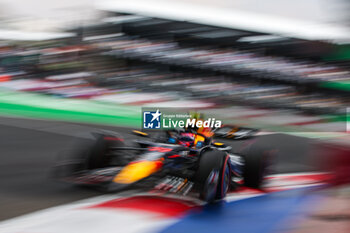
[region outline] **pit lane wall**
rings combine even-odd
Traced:
[[[71,99],[63,99],[39,94],[20,92],[9,91],[1,88],[0,93],[0,111],[1,115],[15,116],[19,116],[40,119],[45,119],[69,121],[73,122],[88,123],[123,126],[136,127],[140,125],[141,121],[140,119],[141,115],[139,107],[116,105],[118,104],[109,104],[87,100]]]

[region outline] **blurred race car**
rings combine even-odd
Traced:
[[[251,128],[239,126],[237,125],[222,125],[221,127],[215,128],[204,128],[204,127],[197,129],[200,133],[204,132],[204,134],[209,135],[212,137],[217,137],[221,138],[234,139],[238,140],[241,139],[247,139],[252,137],[256,135],[259,131],[258,129]],[[197,112],[190,112],[189,114],[197,121],[203,121],[204,119],[204,114]]]
[[[215,137],[219,137],[233,139],[246,139],[254,136],[260,131],[257,129],[251,128],[238,126],[230,125],[225,125],[221,127],[216,129],[213,129],[214,135]]]
[[[242,154],[236,154],[230,153],[231,147],[219,142],[215,142],[213,138],[200,133],[196,130],[186,129],[173,129],[153,136],[141,131],[133,131],[134,134],[147,138],[143,140],[133,140],[134,146],[126,146],[123,138],[116,133],[108,131],[92,133],[94,139],[92,143],[85,143],[73,146],[60,160],[55,167],[55,176],[61,180],[72,183],[90,185],[109,192],[124,190],[141,184],[149,189],[154,189],[184,195],[190,194],[197,196],[202,200],[209,203],[224,198],[229,190],[233,190],[238,186],[242,185],[254,188],[260,188],[263,182],[268,162],[266,151],[251,146]]]

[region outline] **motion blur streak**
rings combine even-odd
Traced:
[[[118,1],[102,0],[51,1],[31,0],[0,0],[0,221],[0,233],[54,232],[165,232],[278,232],[299,233],[350,232],[350,151],[347,109],[350,105],[350,46],[349,1],[341,0],[325,1],[237,0],[233,1],[219,0],[140,0]],[[147,191],[142,186],[126,192],[104,195],[99,191],[57,182],[52,179],[52,168],[71,142],[80,141],[87,145],[92,145],[91,131],[97,129],[114,130],[120,134],[114,143],[124,141],[129,150],[136,136],[129,133],[135,128],[145,139],[150,134],[141,131],[142,108],[170,108],[179,113],[200,112],[206,119],[215,118],[230,126],[231,132],[216,142],[217,146],[230,145],[233,159],[254,143],[275,153],[267,163],[269,173],[261,189],[241,188],[244,179],[238,181],[225,200],[208,206],[191,195],[185,197],[168,194],[169,190],[188,187],[186,195],[194,185],[190,179],[171,178],[170,182],[176,181],[179,186]],[[114,180],[123,183],[130,183],[157,171],[162,163],[142,162],[128,165]],[[260,129],[254,137],[240,140],[237,134],[249,128]],[[182,154],[176,153],[170,159],[181,159]],[[103,173],[91,178],[103,179]]]

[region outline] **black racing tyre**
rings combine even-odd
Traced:
[[[225,198],[225,197],[227,193],[230,188],[231,180],[231,171],[230,158],[227,153],[223,152],[222,154],[224,157],[222,158],[221,165],[221,170],[219,174],[219,185],[217,189],[216,198],[218,200]]]
[[[77,138],[64,150],[63,150],[58,154],[57,159],[53,168],[52,175],[55,178],[65,178],[81,172],[87,170],[105,167],[112,165],[114,165],[114,160],[118,157],[117,165],[124,165],[123,161],[124,159],[124,153],[121,152],[119,156],[114,155],[110,156],[109,150],[112,146],[115,147],[125,146],[121,138],[115,135],[110,135],[98,133],[92,133],[93,139],[89,140]]]
[[[229,187],[231,176],[231,172],[229,162],[229,156],[225,152],[217,150],[207,150],[201,155],[196,173],[195,181],[196,185],[196,189],[199,193],[200,199],[210,203],[221,199],[225,197]]]
[[[112,146],[115,147],[120,147],[124,145],[122,139],[114,135],[110,135],[94,133],[94,139],[90,147],[88,148],[86,160],[87,169],[91,169],[102,168],[111,165],[112,157],[111,155],[110,157],[109,151]]]
[[[262,147],[257,146],[253,144],[243,152],[244,164],[243,173],[244,185],[248,187],[259,189],[261,188],[265,177],[267,172],[268,161],[269,155],[269,151],[265,149]]]

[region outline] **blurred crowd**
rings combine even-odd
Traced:
[[[302,83],[316,81],[331,81],[349,79],[350,72],[334,65],[318,64],[314,62],[303,60],[292,60],[287,58],[274,56],[264,56],[252,51],[247,51],[235,49],[217,49],[209,46],[187,47],[181,47],[176,42],[168,41],[155,41],[144,39],[135,39],[126,37],[109,43],[99,43],[98,45],[102,47],[106,47],[112,50],[111,54],[122,55],[128,57],[136,57],[141,59],[154,61],[162,63],[175,64],[205,69],[210,69],[227,72],[238,72],[244,74],[250,74],[273,80],[291,80]]]
[[[0,45],[0,87],[21,91],[36,92],[64,98],[82,98],[114,104],[128,104],[145,106],[203,108],[222,107],[236,105],[246,105],[267,108],[290,109],[301,112],[316,114],[326,114],[343,113],[349,102],[348,93],[334,90],[322,89],[321,84],[330,82],[347,81],[349,77],[349,70],[343,65],[326,63],[309,59],[294,58],[281,55],[264,54],[260,48],[248,48],[192,41],[180,37],[164,36],[164,32],[154,33],[134,32],[130,33],[122,27],[116,25],[114,16],[114,22],[101,24],[92,29],[78,29],[90,35],[79,34],[73,38],[20,44],[4,43]]]

